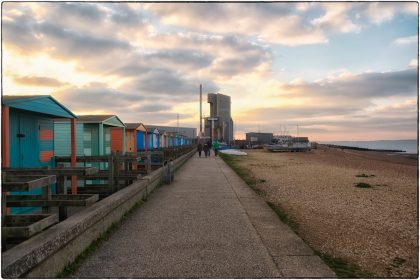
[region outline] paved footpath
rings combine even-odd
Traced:
[[[220,158],[200,158],[196,155],[188,161],[178,172],[173,183],[157,189],[143,206],[135,211],[107,241],[83,263],[73,276],[77,278],[261,278],[302,277],[335,277],[334,273],[314,254],[311,249],[285,225],[279,219],[260,197],[255,194]]]

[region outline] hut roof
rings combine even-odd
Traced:
[[[19,109],[34,112],[44,114],[54,117],[77,118],[72,112],[63,105],[56,100],[50,95],[3,95],[2,98],[2,104],[7,106],[11,108]]]
[[[133,129],[141,131],[146,131],[146,130],[145,126],[141,123],[125,123],[126,127],[126,129]]]
[[[140,125],[142,123],[125,123],[127,129],[137,129]]]
[[[144,125],[145,129],[146,127],[147,132],[153,133],[156,129],[159,133],[160,130],[155,127],[157,126],[149,125]]]
[[[115,115],[78,115],[79,121],[88,122],[102,122],[110,118]]]
[[[101,123],[112,126],[121,127],[125,127],[125,124],[115,115],[82,115],[78,116],[78,122],[89,123]]]

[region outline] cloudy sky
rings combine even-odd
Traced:
[[[236,138],[243,138],[245,132],[255,131],[280,133],[286,131],[294,135],[299,124],[299,133],[317,141],[338,140],[416,139],[417,134],[418,58],[418,3],[369,2],[221,3],[38,3],[8,2],[2,4],[3,94],[50,94],[77,114],[117,114],[124,122],[142,122],[148,124],[176,125],[177,112],[181,126],[198,127],[198,101],[199,83],[203,85],[203,93],[218,92],[231,96]],[[208,114],[208,104],[203,103],[204,114]]]

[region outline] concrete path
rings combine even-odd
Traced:
[[[219,158],[199,158],[195,155],[178,172],[173,183],[157,189],[143,206],[132,214],[110,238],[92,255],[84,263],[73,276],[79,278],[269,278],[292,277],[335,277],[335,275],[288,227],[281,223],[275,213]]]

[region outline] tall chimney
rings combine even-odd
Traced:
[[[202,86],[200,83],[200,110],[199,115],[200,113],[199,117],[200,125],[200,131],[199,136],[201,137],[203,136],[202,125]]]

